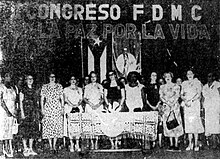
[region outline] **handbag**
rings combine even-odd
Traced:
[[[169,114],[169,115],[166,121],[167,129],[170,130],[171,130],[177,127],[178,125],[179,127],[179,124],[176,118],[174,111],[171,111]],[[169,120],[171,113],[173,113],[174,117],[172,120]]]
[[[12,134],[17,134],[18,133],[18,129],[19,125],[17,119],[15,117],[14,120],[12,127]]]
[[[81,110],[77,107],[73,107],[70,113],[79,113],[80,111]]]

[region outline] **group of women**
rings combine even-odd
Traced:
[[[99,85],[96,72],[91,72],[87,80],[81,89],[78,85],[78,82],[75,76],[72,76],[69,81],[70,85],[63,89],[62,85],[56,82],[56,77],[54,73],[49,74],[49,83],[42,86],[39,90],[33,85],[34,80],[32,75],[26,76],[26,84],[22,87],[12,85],[10,74],[6,74],[4,80],[0,85],[1,100],[0,113],[0,143],[0,154],[2,158],[6,155],[13,158],[13,148],[12,144],[13,134],[13,130],[17,122],[16,117],[17,115],[16,110],[20,110],[20,120],[18,129],[18,133],[22,136],[23,146],[23,156],[38,155],[33,149],[33,144],[34,140],[40,138],[49,140],[50,152],[57,153],[57,139],[67,136],[70,140],[70,151],[80,150],[79,141],[80,135],[76,136],[68,130],[68,114],[81,112],[92,113],[136,112],[145,111],[159,111],[159,122],[158,127],[159,141],[159,145],[162,146],[161,140],[162,134],[170,139],[170,145],[169,150],[179,150],[178,138],[185,133],[188,134],[189,146],[185,149],[199,151],[198,138],[198,134],[205,132],[207,136],[213,135],[216,139],[216,134],[220,134],[220,84],[214,77],[211,72],[208,76],[208,82],[204,87],[198,79],[194,78],[194,74],[190,69],[187,73],[188,80],[182,82],[181,79],[177,79],[177,83],[173,83],[173,74],[170,72],[164,74],[165,84],[163,80],[157,83],[157,72],[151,72],[151,82],[145,85],[139,80],[139,74],[136,72],[130,72],[126,78],[121,78],[118,80],[114,71],[109,71],[106,79]],[[205,110],[205,130],[202,123],[200,111],[203,107]],[[91,140],[91,149],[97,149],[97,141]],[[42,132],[40,132],[39,121],[42,123]],[[118,147],[112,141],[112,149]],[[74,137],[77,142],[73,142]]]
[[[173,74],[169,72],[164,74],[165,84],[161,85],[159,89],[159,99],[154,97],[158,102],[154,108],[155,104],[154,100],[151,100],[148,105],[155,110],[159,110],[161,125],[159,121],[159,125],[158,133],[162,134],[170,139],[170,145],[169,150],[179,150],[178,138],[184,134],[188,134],[188,147],[185,149],[188,151],[190,150],[199,151],[198,135],[204,132],[207,138],[212,135],[212,146],[216,148],[217,144],[216,143],[217,139],[215,135],[220,134],[220,82],[217,81],[216,77],[212,72],[208,76],[208,83],[203,87],[202,83],[196,78],[194,78],[194,74],[192,70],[188,70],[186,76],[187,76],[187,80],[183,82],[178,78],[176,83],[172,83]],[[204,107],[205,113],[205,125],[202,124],[201,111]],[[162,146],[161,141],[161,135],[159,137],[159,145]],[[152,79],[154,78],[155,73],[151,73]],[[154,103],[152,106],[150,103]],[[159,127],[162,125],[162,128]],[[152,88],[149,89],[152,90]],[[148,103],[148,97],[147,100]]]

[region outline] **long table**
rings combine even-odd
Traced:
[[[145,136],[146,139],[151,141],[155,141],[157,137],[158,114],[155,110],[151,112],[129,112],[107,113],[100,113],[102,114],[95,113],[91,114],[85,113],[78,113],[68,114],[68,122],[69,132],[73,136],[96,136],[105,135],[109,137],[116,137],[122,134],[131,134],[135,136],[136,136],[140,135]]]

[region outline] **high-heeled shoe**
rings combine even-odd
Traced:
[[[38,155],[37,153],[32,150],[34,149],[30,149],[29,151],[29,155],[35,156]]]
[[[5,154],[1,155],[0,154],[0,159],[6,159]]]
[[[194,149],[194,151],[198,152],[199,150],[199,146],[196,146]]]
[[[23,150],[23,154],[26,158],[27,157],[31,154],[29,154],[29,149],[27,148]]]
[[[3,148],[3,152],[4,156],[8,157],[9,158],[13,158],[14,157],[13,152],[12,150],[11,153],[7,153]]]
[[[75,145],[75,151],[77,152],[81,152],[81,147],[80,149],[79,145]]]
[[[186,148],[186,152],[187,151],[193,150],[193,144],[188,144],[190,145]]]

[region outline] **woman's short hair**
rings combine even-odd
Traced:
[[[174,76],[172,72],[166,72],[163,74],[163,78],[165,78],[167,74],[170,74],[171,78],[175,77]]]
[[[93,74],[97,75],[96,76],[96,78],[98,78],[98,74],[94,71],[91,71],[89,75],[89,81],[91,82],[92,73]]]
[[[120,77],[119,80],[121,83],[121,80],[124,80],[126,85],[127,83],[127,79],[124,77]]]
[[[117,79],[117,75],[115,70],[112,70],[108,71],[106,75],[106,79],[110,80],[108,79],[111,79],[109,77],[109,73],[112,72],[115,76]]]
[[[131,72],[130,71],[127,77],[127,81],[130,82],[131,80],[131,76],[134,75],[137,77],[137,80],[140,80],[140,74],[138,72],[134,71]]]

